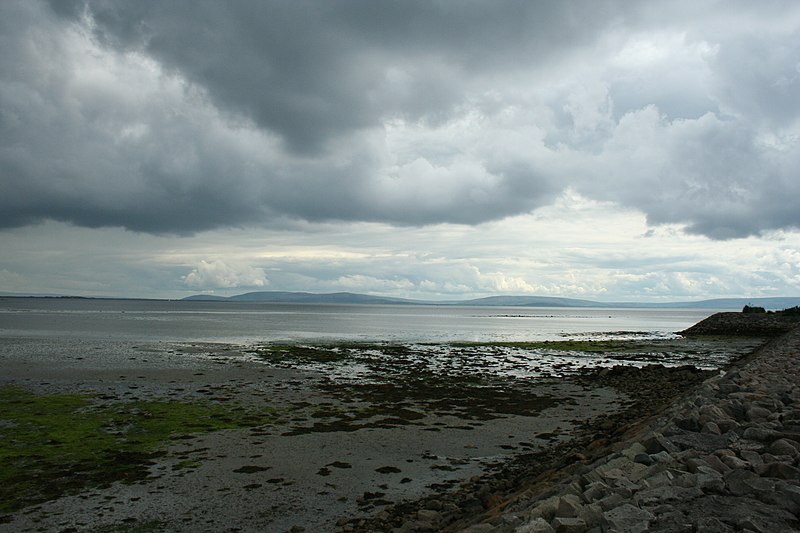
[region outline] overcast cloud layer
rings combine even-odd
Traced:
[[[156,235],[189,235],[235,227],[281,230],[317,224],[377,223],[386,228],[424,228],[444,224],[474,226],[540,214],[572,197],[600,203],[609,212],[642,213],[650,230],[667,227],[715,241],[794,234],[800,224],[800,3],[793,1],[466,1],[304,1],[8,0],[0,3],[0,229],[9,233],[50,220],[87,228],[119,228]],[[208,258],[193,261],[181,279],[186,286],[200,288],[213,276],[220,288],[268,286],[264,267],[250,262],[237,270]],[[368,268],[341,274],[365,282]]]

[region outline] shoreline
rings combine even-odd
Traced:
[[[325,376],[249,363],[208,359],[182,368],[110,368],[87,371],[82,360],[80,370],[50,366],[31,373],[30,364],[9,365],[3,381],[43,394],[93,394],[112,404],[163,399],[256,406],[265,402],[286,414],[281,422],[200,434],[169,444],[165,455],[153,458],[146,477],[130,484],[118,482],[106,487],[93,487],[28,506],[0,518],[0,531],[69,530],[88,531],[115,526],[122,532],[147,523],[152,531],[218,531],[237,526],[245,530],[282,531],[302,527],[309,531],[333,531],[344,517],[379,512],[390,503],[415,499],[456,486],[464,479],[484,474],[525,448],[536,449],[568,436],[574,422],[617,407],[618,396],[612,391],[595,388],[591,391],[572,383],[542,383],[530,388],[539,395],[519,407],[533,410],[530,416],[492,414],[479,398],[467,411],[440,401],[428,411],[417,403],[401,408],[426,416],[409,420],[397,418],[401,407],[393,398],[361,397],[348,390],[331,392]],[[180,468],[181,463],[191,463],[190,468]]]
[[[488,510],[495,514],[508,507],[509,497],[544,475],[551,483],[562,474],[551,466],[540,472],[548,457],[583,461],[597,457],[608,443],[597,444],[599,436],[606,439],[640,421],[642,415],[655,416],[708,374],[679,368],[649,367],[639,370],[599,370],[554,383],[537,383],[542,402],[519,406],[534,416],[467,409],[451,402],[429,405],[420,398],[411,403],[406,396],[377,397],[374,390],[324,388],[326,376],[232,359],[222,350],[216,357],[187,360],[184,354],[173,354],[152,369],[146,352],[135,361],[119,361],[107,368],[91,369],[91,361],[75,361],[77,368],[50,366],[39,377],[25,361],[10,366],[3,383],[15,383],[45,392],[73,390],[77,384],[113,399],[155,398],[207,400],[224,405],[238,402],[251,405],[268,402],[278,405],[308,404],[275,428],[235,429],[198,435],[170,446],[167,454],[151,465],[150,477],[133,484],[116,483],[106,488],[93,488],[7,514],[0,523],[0,531],[48,529],[90,531],[114,526],[116,531],[132,531],[146,525],[149,531],[215,531],[230,527],[268,531],[332,530],[351,531],[460,527]],[[426,417],[402,421],[389,412],[400,407]],[[343,417],[340,409],[365,412],[362,419]],[[310,411],[328,403],[328,412],[321,415]],[[650,392],[657,383],[664,396],[657,398]],[[173,470],[184,461],[193,468]],[[265,509],[265,501],[279,502]],[[320,520],[323,509],[329,518]]]
[[[580,453],[510,497],[478,519],[465,519],[441,531],[520,533],[567,531],[800,531],[800,389],[800,326],[796,320],[779,324],[763,322],[775,338],[758,350],[736,360],[654,416],[617,428],[618,438],[600,446],[602,452],[589,456]],[[694,329],[706,331],[735,328],[740,332],[751,331],[749,324],[743,328],[732,313]]]

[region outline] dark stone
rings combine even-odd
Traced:
[[[626,503],[612,509],[603,514],[608,523],[611,531],[648,531],[649,525],[655,518],[653,514],[628,503]]]
[[[472,514],[476,514],[484,511],[484,507],[482,501],[476,498],[468,498],[460,503],[460,507],[465,513]]]
[[[663,451],[665,451],[671,454],[681,450],[672,442],[661,434],[656,433],[641,443],[645,447],[647,454],[654,454]]]
[[[756,427],[749,427],[744,430],[742,435],[745,439],[752,440],[760,442],[770,442],[779,436],[779,433],[773,430]]]
[[[688,531],[692,531],[693,527],[692,521],[683,513],[679,511],[674,510],[669,512],[659,515],[651,526],[650,530],[655,532],[664,533],[684,533]]]
[[[700,516],[695,523],[694,531],[698,533],[724,533],[737,531],[734,528],[726,524],[716,517]]]
[[[797,468],[789,464],[781,462],[775,462],[765,465],[762,475],[770,478],[774,478],[786,480],[795,480],[800,481],[800,469]]]
[[[579,518],[573,517],[558,517],[553,520],[552,525],[556,532],[557,533],[584,533],[587,528],[585,521]]]
[[[670,441],[681,450],[695,450],[702,453],[711,453],[717,450],[727,448],[729,444],[728,437],[721,435],[716,435],[709,433],[687,433],[682,435],[676,435],[670,438]]]
[[[699,432],[701,429],[699,422],[696,418],[692,417],[684,417],[675,419],[675,424],[681,429],[692,432]]]
[[[724,476],[726,488],[734,495],[747,495],[756,497],[760,499],[766,498],[774,489],[775,483],[767,478],[763,478],[748,470],[733,470]]]
[[[795,458],[798,454],[798,449],[800,446],[797,442],[787,439],[778,439],[772,443],[768,449],[769,453],[780,456],[780,455],[784,455]]]
[[[764,526],[764,531],[775,532],[791,531],[796,530],[790,524],[796,522],[796,518],[789,512],[754,499],[729,495],[709,495],[686,503],[681,509],[690,517],[696,517],[696,531],[734,531],[738,530],[737,524],[749,519]]]

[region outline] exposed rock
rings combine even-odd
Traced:
[[[776,455],[785,455],[794,458],[798,456],[798,449],[800,449],[800,445],[795,441],[787,439],[778,439],[772,443],[768,449],[769,453]]]
[[[743,438],[760,442],[770,442],[776,439],[779,435],[776,431],[764,428],[762,427],[752,426],[745,429],[742,434]],[[748,413],[748,417],[752,411],[752,408]]]
[[[588,504],[590,505],[583,506],[578,517],[585,522],[587,528],[597,527],[605,523],[603,515],[603,510],[601,506],[597,504]]]
[[[490,533],[495,532],[497,528],[490,524],[482,523],[484,524],[479,524],[471,526],[463,531],[465,533]]]
[[[555,529],[556,533],[583,533],[587,530],[587,525],[583,520],[579,518],[558,517],[553,520],[552,527]]]
[[[611,530],[629,533],[643,533],[648,531],[650,524],[655,518],[653,514],[628,503],[626,503],[604,513],[604,517],[607,521]]]
[[[724,464],[730,468],[735,470],[742,469],[751,469],[750,463],[746,461],[735,456],[723,456],[721,459]]]
[[[696,470],[697,487],[708,493],[719,493],[723,491],[725,487],[725,482],[722,475],[717,471],[709,467],[701,466]]]
[[[440,513],[436,511],[426,509],[422,509],[417,512],[418,519],[424,521],[428,522],[435,523],[439,521],[441,517]]]
[[[535,518],[530,522],[524,525],[519,527],[514,530],[515,533],[555,533],[555,529],[543,518]]]
[[[740,495],[763,496],[774,489],[774,483],[766,478],[761,477],[755,473],[748,470],[734,470],[724,476],[726,487],[729,492],[735,495]]]
[[[578,517],[583,507],[580,500],[577,496],[571,494],[559,498],[556,511],[556,516],[561,517],[573,518]]]
[[[763,469],[760,469],[761,475],[770,478],[774,478],[786,480],[793,480],[800,481],[800,469],[797,468],[787,463],[781,462],[774,462],[764,465]]]
[[[716,435],[721,435],[722,432],[718,424],[712,421],[709,421],[704,423],[701,429],[701,433],[708,433]]]
[[[654,454],[663,451],[670,453],[675,453],[679,451],[679,448],[675,445],[661,433],[655,433],[641,443],[645,446],[647,453]]]

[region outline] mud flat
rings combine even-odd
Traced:
[[[225,345],[116,346],[113,355],[101,350],[79,354],[52,349],[35,353],[9,342],[1,355],[4,371],[0,381],[0,531],[406,531],[474,528],[510,530],[532,523],[538,486],[559,487],[569,468],[582,468],[616,446],[648,416],[654,416],[718,371],[682,363],[748,354],[762,339],[607,341],[542,346],[538,344],[437,346],[363,345],[245,347]]]

